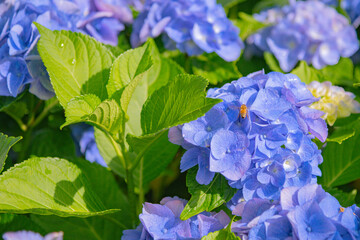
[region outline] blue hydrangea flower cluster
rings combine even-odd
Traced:
[[[30,84],[30,92],[42,99],[48,99],[54,95],[46,70],[38,54],[35,46],[39,38],[39,34],[36,28],[32,23],[37,22],[53,30],[65,30],[78,31],[92,36],[106,44],[116,45],[119,32],[124,29],[124,23],[132,23],[132,13],[125,0],[87,0],[83,1],[77,0],[49,0],[39,1],[21,0],[19,1],[1,1],[0,6],[0,96],[11,96],[15,97],[24,90],[25,84]]]
[[[241,220],[232,224],[232,231],[243,239],[255,240],[268,239],[298,239],[302,240],[311,239],[355,240],[360,238],[360,209],[355,205],[346,208],[341,207],[337,199],[324,191],[320,185],[314,184],[310,184],[303,187],[291,187],[283,189],[281,193],[280,201],[271,201],[264,199],[255,198],[248,201],[239,203],[233,210],[233,214],[242,217]]]
[[[171,49],[177,49],[190,55],[198,55],[204,52],[210,53],[215,52],[226,61],[235,61],[240,55],[243,44],[239,36],[239,31],[226,16],[224,9],[220,4],[216,4],[216,0],[146,0],[144,10],[135,21],[133,27],[133,32],[131,38],[131,42],[134,47],[138,46],[145,41],[149,37],[155,38],[161,35],[166,48]]]
[[[3,239],[6,240],[62,240],[63,238],[63,232],[56,232],[47,234],[45,237],[43,237],[38,233],[33,232],[29,231],[19,231],[17,232],[8,232],[3,235]]]
[[[94,128],[91,126],[84,124],[79,124],[71,126],[72,134],[77,146],[78,155],[81,155],[85,157],[85,159],[91,162],[95,162],[105,167],[107,167],[107,165],[100,153],[98,148],[96,144],[94,133]]]
[[[282,8],[271,9],[254,16],[260,21],[271,24],[272,25],[263,29],[249,38],[249,42],[254,44],[263,51],[267,51],[273,53],[279,62],[280,66],[284,71],[288,72],[294,68],[298,61],[303,60],[319,69],[325,66],[337,64],[341,57],[350,57],[359,49],[359,45],[355,29],[344,16],[340,14],[333,8],[319,1],[309,1],[305,2],[301,1],[295,2],[294,0],[291,4]]]
[[[188,239],[199,240],[204,236],[211,232],[217,231],[225,228],[229,224],[230,219],[226,213],[222,211],[218,213],[213,213],[203,212],[185,221],[180,220],[180,215],[187,201],[176,197],[172,198],[166,197],[161,200],[160,204],[145,203],[143,206],[143,210],[140,216],[141,223],[135,230],[125,230],[123,233],[122,240],[142,240],[165,239]]]
[[[316,182],[316,176],[320,176],[321,172],[318,166],[322,161],[322,157],[316,145],[311,139],[315,137],[324,142],[327,137],[327,127],[325,121],[320,118],[324,113],[318,110],[307,107],[317,100],[296,75],[290,74],[285,74],[274,72],[267,74],[260,71],[226,84],[221,88],[209,89],[207,97],[223,99],[223,102],[216,105],[202,117],[196,120],[171,129],[169,133],[169,140],[174,143],[180,145],[187,150],[181,160],[180,171],[185,171],[195,166],[199,166],[196,179],[200,184],[209,184],[212,180],[215,173],[219,173],[228,179],[231,186],[239,189],[239,194],[247,200],[254,198],[273,199],[278,199],[282,188],[292,186],[303,186],[310,183]]]
[[[356,29],[360,24],[360,0],[342,0],[340,3],[340,5],[346,12],[350,18],[353,25]],[[335,0],[321,0],[321,2],[325,3],[325,4],[336,7],[339,5],[339,1]]]

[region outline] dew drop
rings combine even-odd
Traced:
[[[61,43],[60,46],[62,49],[64,47],[64,43]]]
[[[71,64],[73,64],[74,65],[76,61],[75,59],[72,59]]]

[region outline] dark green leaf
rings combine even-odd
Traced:
[[[154,92],[147,100],[143,107],[141,114],[141,124],[144,134],[148,134],[155,133],[162,130],[194,120],[202,116],[216,104],[222,101],[217,99],[206,98],[205,90],[208,83],[205,79],[199,76],[195,76],[184,74],[176,77],[174,81],[169,82],[169,84]]]
[[[0,133],[0,172],[2,171],[9,151],[11,147],[19,141],[23,137],[9,137],[6,135],[2,133]]]
[[[338,200],[341,206],[344,207],[348,207],[353,205],[354,203],[355,205],[355,200],[357,192],[357,190],[355,189],[350,192],[343,192],[342,190],[335,188],[328,188],[330,189],[325,189],[325,190]]]
[[[351,128],[345,127],[334,127],[334,129],[332,133],[330,135],[326,140],[328,142],[337,142],[338,144],[342,144],[341,143],[349,138],[354,136],[355,134],[355,130]]]
[[[281,72],[283,72],[277,60],[274,55],[268,52],[264,52],[264,58],[267,64],[272,71]]]
[[[192,196],[181,214],[180,219],[185,220],[200,213],[204,211],[211,211],[214,209],[227,202],[232,198],[236,191],[237,190],[232,188],[228,185],[228,181],[220,174],[216,174],[212,182],[208,185],[203,185],[199,184],[196,180],[197,168],[193,168],[188,171],[186,180],[186,184],[188,188],[189,192]]]

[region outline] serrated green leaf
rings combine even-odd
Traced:
[[[9,137],[6,135],[2,133],[0,133],[0,172],[2,171],[9,151],[12,146],[22,139],[22,137]]]
[[[355,130],[355,135],[339,144],[335,142],[328,142],[322,153],[324,160],[320,167],[322,171],[322,177],[318,178],[319,183],[328,188],[330,187],[334,187],[348,183],[359,178],[360,178],[360,149],[358,148],[358,144],[360,140],[360,119],[356,119],[353,123],[349,123],[347,127],[351,129]]]
[[[236,191],[236,189],[231,188],[228,184],[227,180],[223,176],[219,174],[215,174],[213,181],[208,185],[203,185],[199,184],[196,180],[197,168],[193,168],[188,171],[186,179],[186,183],[189,192],[192,196],[182,212],[180,218],[183,220],[185,220],[200,213],[204,211],[209,211],[209,212],[223,204],[227,202],[232,198]]]
[[[206,55],[202,55],[198,57],[192,59],[191,64],[192,62],[192,69],[194,74],[202,76],[207,79],[208,79],[211,84],[215,85],[224,81],[237,79],[241,77],[239,70],[237,69],[236,62],[226,62],[216,54],[208,54]]]
[[[114,99],[102,101],[98,97],[92,94],[88,94],[73,98],[66,106],[65,109],[66,122],[60,127],[62,128],[69,125],[81,122],[85,122],[90,124],[110,133],[114,134],[118,132],[121,128],[124,118],[122,110]]]
[[[194,120],[202,116],[216,104],[222,101],[219,99],[206,98],[205,88],[208,84],[207,80],[199,76],[183,74],[177,76],[174,80],[170,82],[165,86],[153,93],[148,99],[144,105],[141,114],[141,124],[144,134],[148,134],[155,133],[162,130]]]
[[[226,229],[222,229],[222,230],[210,233],[206,236],[202,237],[201,240],[240,240],[240,238],[238,237],[233,233]]]
[[[118,211],[117,209],[107,210],[99,198],[93,191],[87,179],[80,169],[74,164],[64,159],[52,158],[42,158],[34,157],[16,165],[3,173],[0,177],[0,212],[7,213],[33,213],[41,215],[47,215],[70,216],[85,217],[108,214]]]
[[[94,39],[84,34],[68,31],[52,31],[44,27],[39,24],[35,23],[41,36],[37,45],[39,53],[48,71],[52,85],[61,105],[65,107],[68,102],[75,97],[86,94],[93,94],[97,96],[102,100],[107,99],[107,94],[106,85],[109,78],[109,72],[114,58],[110,50]]]
[[[354,136],[355,134],[355,130],[347,127],[334,127],[334,129],[333,131],[326,140],[328,142],[337,142],[338,144],[342,144],[341,143],[349,138]]]
[[[354,204],[355,204],[355,200],[357,192],[357,190],[355,189],[350,192],[345,192],[339,189],[335,188],[331,188],[327,189],[325,187],[325,191],[329,193],[338,200],[341,206],[344,207],[348,207]]]
[[[60,231],[64,231],[64,239],[109,240],[120,239],[123,230],[132,228],[130,221],[128,221],[130,212],[126,210],[129,209],[129,204],[127,199],[119,188],[113,175],[110,171],[100,165],[83,160],[78,160],[74,162],[79,168],[81,168],[88,179],[93,189],[107,208],[118,209],[125,209],[125,210],[113,214],[84,218],[80,218],[70,217],[64,218],[56,216],[47,216],[31,215],[31,219],[42,227],[48,232]]]
[[[267,64],[272,71],[281,72],[283,73],[284,72],[281,68],[278,61],[275,57],[274,55],[269,52],[264,52],[264,58]]]
[[[140,162],[140,166],[135,167],[134,178],[134,182],[136,187],[138,187],[142,184],[144,186],[161,174],[165,170],[168,165],[173,159],[179,147],[179,146],[173,144],[168,141],[168,131],[164,131],[157,133],[138,137],[131,135],[127,135],[127,141],[129,145],[136,154],[143,156]]]
[[[245,40],[247,37],[255,33],[259,30],[263,28],[268,26],[268,25],[255,19],[252,15],[247,14],[243,12],[241,12],[240,11],[239,16],[240,19],[233,20],[234,24],[240,29],[240,35],[241,39]]]
[[[38,157],[53,157],[70,158],[76,156],[75,145],[71,135],[69,131],[61,131],[58,129],[45,128],[41,128],[33,134],[32,138],[32,142],[37,144],[31,144],[30,147],[29,155],[34,155]]]

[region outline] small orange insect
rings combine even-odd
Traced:
[[[243,119],[249,116],[247,106],[244,104],[242,104],[240,108],[240,110],[239,114]]]

